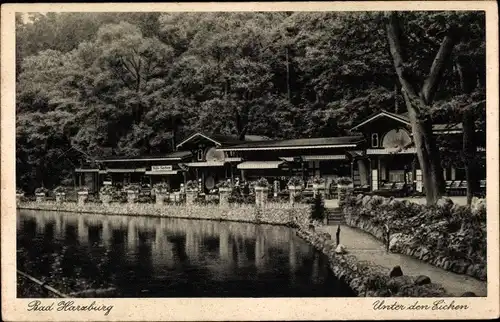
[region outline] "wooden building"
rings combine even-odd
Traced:
[[[384,110],[367,118],[351,129],[352,136],[295,139],[287,140],[271,140],[267,137],[248,135],[242,140],[234,136],[214,135],[203,133],[193,133],[176,146],[177,151],[157,156],[145,156],[130,158],[109,157],[96,160],[92,165],[83,166],[75,170],[78,185],[87,185],[94,193],[104,184],[123,186],[133,182],[152,185],[157,182],[166,182],[175,190],[188,180],[197,180],[202,191],[207,192],[215,188],[218,182],[229,179],[252,181],[264,176],[270,182],[278,185],[275,190],[284,189],[290,176],[300,176],[306,181],[312,177],[319,176],[325,178],[327,187],[338,177],[348,176],[352,178],[355,187],[362,187],[366,191],[375,191],[394,186],[404,187],[408,190],[423,192],[422,175],[413,143],[409,118],[406,114],[394,114]],[[436,124],[433,129],[435,134],[447,140],[452,139],[461,144],[462,130],[460,124]],[[446,181],[465,180],[465,172],[458,166],[444,165],[443,170]],[[483,160],[480,176],[485,177],[485,148],[479,148],[478,158]]]

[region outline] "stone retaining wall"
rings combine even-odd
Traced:
[[[431,246],[415,241],[415,234],[405,233],[391,229],[389,240],[389,247],[390,251],[411,256],[451,272],[468,275],[483,281],[487,280],[487,271],[485,262],[481,263],[473,262],[463,258],[454,258],[436,253]],[[401,202],[385,198],[381,201],[377,201],[377,206],[373,206],[370,210],[370,202],[373,197],[365,196],[359,196],[350,202],[350,206],[344,207],[343,211],[347,225],[360,229],[370,234],[381,241],[386,243],[386,234],[383,222],[372,220],[382,213],[386,213],[390,216],[391,209],[386,206],[386,204],[398,206],[397,203]],[[373,216],[362,216],[360,212],[376,214]],[[450,201],[443,201],[436,207],[442,207]],[[417,207],[427,207],[422,204]],[[409,217],[408,222],[414,220]],[[388,224],[392,223],[389,219]],[[439,221],[437,225],[442,224]],[[462,237],[467,239],[467,236]]]
[[[113,204],[106,205],[94,203],[88,203],[81,205],[72,202],[58,203],[47,201],[42,202],[23,202],[18,205],[18,209],[25,209],[51,211],[61,211],[68,212],[116,215],[150,216],[180,218],[194,219],[223,220],[282,225],[304,225],[309,222],[310,211],[310,207],[306,205],[299,205],[279,204],[269,203],[262,207],[255,207],[255,205],[230,205],[226,206],[212,205],[167,205],[145,204]]]
[[[330,235],[326,233],[318,233],[304,226],[300,226],[297,231],[297,235],[309,243],[328,257],[330,263],[330,267],[334,275],[349,285],[350,288],[360,297],[447,297],[452,295],[447,293],[443,287],[430,281],[427,277],[423,276],[416,277],[408,276],[389,277],[390,271],[384,267],[376,266],[370,263],[359,261],[354,255],[346,254],[337,254],[335,244],[331,239]]]

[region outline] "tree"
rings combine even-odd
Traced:
[[[420,89],[417,89],[417,84],[414,83],[410,72],[405,65],[401,42],[401,32],[399,18],[397,12],[391,12],[387,14],[387,35],[396,73],[401,84],[403,94],[411,123],[413,136],[422,173],[424,186],[426,194],[427,204],[435,204],[444,191],[444,180],[441,168],[439,153],[432,130],[432,121],[430,117],[429,108],[433,100],[445,68],[457,39],[459,32],[452,29],[448,30],[442,41],[439,49],[434,59],[429,73]]]

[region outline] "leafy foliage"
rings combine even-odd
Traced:
[[[273,138],[291,138],[344,135],[356,122],[381,109],[403,112],[403,98],[395,86],[397,82],[387,44],[383,16],[377,12],[243,12],[221,13],[47,13],[16,17],[16,112],[16,154],[17,184],[28,192],[43,184],[48,187],[72,184],[72,171],[82,159],[92,160],[110,153],[127,157],[172,151],[176,141],[194,131],[241,136],[248,132]],[[433,119],[446,122],[464,107],[485,98],[485,39],[484,12],[406,12],[400,16],[408,39],[404,51],[412,53],[407,68],[414,71],[417,82],[423,77],[418,71],[428,71],[442,34],[450,25],[467,26],[443,76],[443,83],[435,97]],[[477,83],[474,95],[463,95],[460,73]],[[478,112],[478,122],[484,124],[485,113]],[[448,159],[457,159],[454,152]]]
[[[315,195],[313,205],[312,203],[311,210],[311,219],[314,220],[318,220],[320,221],[324,219],[326,214],[326,209],[324,205],[324,201],[322,196],[319,193]]]

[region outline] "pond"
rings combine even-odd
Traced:
[[[130,216],[112,216],[24,210],[19,210],[17,216],[17,265],[19,270],[43,281],[64,293],[75,297],[84,296],[82,291],[107,289],[107,293],[94,293],[91,297],[345,297],[354,295],[347,285],[336,278],[330,271],[326,257],[295,235],[294,230],[288,227],[229,222]],[[27,290],[27,282],[19,282],[23,277],[18,277],[18,297],[34,297]]]

